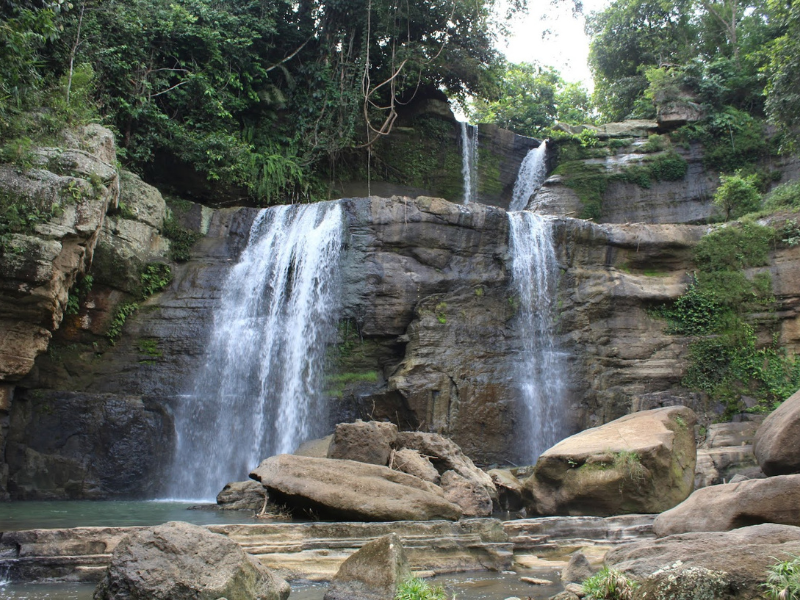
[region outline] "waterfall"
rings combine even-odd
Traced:
[[[337,268],[342,242],[342,209],[337,201],[304,205],[280,206],[260,211],[252,226],[247,247],[225,281],[219,307],[215,310],[213,327],[205,366],[196,378],[193,395],[176,412],[177,443],[170,495],[174,498],[213,499],[227,481],[242,480],[263,459],[274,454],[291,452],[326,425],[326,415],[319,396],[326,345],[333,339],[338,295]]]
[[[460,122],[461,130],[462,154],[462,172],[464,192],[464,204],[471,202],[475,202],[477,198],[478,176],[477,172],[478,164],[478,141],[479,133],[477,125],[470,125],[465,122]]]
[[[520,332],[524,352],[516,374],[522,398],[524,420],[521,438],[525,440],[520,455],[532,465],[541,453],[563,439],[567,430],[565,405],[567,383],[565,355],[559,349],[555,334],[555,317],[558,271],[552,236],[552,223],[550,219],[527,211],[508,212],[510,228],[510,249],[512,256],[512,275],[517,297]]]
[[[546,157],[547,145],[545,140],[540,146],[529,151],[521,164],[515,184],[513,189],[512,198],[509,209],[513,211],[520,211],[525,209],[532,195],[539,189],[546,178],[547,172]]]

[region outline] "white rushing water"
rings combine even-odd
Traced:
[[[194,385],[194,393],[176,411],[177,442],[170,497],[175,498],[213,499],[226,482],[246,479],[249,471],[270,455],[291,452],[326,425],[326,413],[319,398],[325,350],[334,333],[338,294],[337,275],[342,239],[342,208],[336,201],[315,204],[280,206],[260,211],[253,223],[247,247],[225,281],[210,340],[206,364]]]
[[[517,381],[520,389],[524,419],[518,435],[523,445],[521,457],[528,464],[534,464],[539,455],[562,439],[567,434],[566,413],[567,367],[565,354],[560,351],[555,331],[558,268],[552,236],[552,219],[526,211],[508,213],[510,228],[510,248],[512,256],[512,274],[518,305],[518,320],[524,353],[518,362]]]
[[[477,174],[478,162],[478,141],[479,133],[477,125],[471,125],[465,122],[460,122],[461,130],[462,158],[462,173],[464,192],[464,204],[477,201],[477,196],[478,178]]]
[[[512,198],[509,209],[513,211],[520,211],[525,209],[531,197],[541,186],[545,180],[547,175],[546,155],[547,151],[547,145],[545,140],[540,146],[529,151],[522,163],[513,189]]]

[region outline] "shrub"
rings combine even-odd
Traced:
[[[800,208],[800,180],[783,184],[777,187],[768,194],[764,200],[764,208],[771,211],[783,208]]]
[[[777,600],[800,600],[800,557],[794,557],[794,558],[777,563],[769,567],[767,573],[767,580],[764,585],[770,598]]]
[[[421,579],[412,577],[399,585],[394,600],[448,600],[447,595],[443,588],[438,586],[433,586]]]
[[[594,600],[631,600],[635,589],[639,585],[634,581],[627,578],[624,574],[619,571],[604,568],[582,583],[583,587],[587,599]]]
[[[745,176],[738,172],[733,175],[721,175],[721,184],[714,194],[713,203],[724,212],[726,221],[740,217],[748,213],[758,210],[761,202],[761,198],[758,188],[758,175]]]

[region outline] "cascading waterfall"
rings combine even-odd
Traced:
[[[513,211],[520,211],[525,209],[532,195],[539,189],[546,178],[547,172],[546,158],[547,148],[547,144],[545,140],[539,147],[530,150],[522,162],[520,168],[512,193],[512,199],[509,208]]]
[[[517,296],[520,331],[524,353],[518,364],[517,380],[520,388],[525,422],[520,438],[525,440],[520,455],[532,465],[541,453],[562,439],[567,432],[565,404],[567,384],[566,356],[560,351],[555,334],[554,313],[557,288],[558,270],[552,236],[552,223],[549,218],[526,211],[508,213],[510,228],[510,248],[512,256],[512,274]]]
[[[280,206],[260,211],[252,225],[249,241],[237,265],[230,271],[217,309],[205,367],[199,375],[190,400],[176,411],[177,442],[170,497],[177,498],[205,499],[214,498],[227,481],[242,480],[263,459],[274,454],[291,452],[326,424],[325,412],[319,397],[326,344],[333,339],[338,295],[337,269],[342,242],[342,208],[337,201],[304,205]]]
[[[477,198],[478,179],[477,175],[478,161],[478,141],[479,133],[477,125],[471,125],[465,122],[460,122],[461,130],[462,156],[462,173],[464,189],[464,204],[471,202],[475,202]]]

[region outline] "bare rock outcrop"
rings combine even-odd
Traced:
[[[463,517],[483,517],[490,516],[492,512],[492,500],[485,488],[475,481],[466,478],[453,471],[447,471],[441,477],[441,485],[447,500],[461,507]]]
[[[114,550],[110,564],[94,595],[95,600],[129,600],[137,598],[147,598],[155,600],[217,600],[224,597],[230,600],[286,600],[290,593],[289,585],[226,537],[201,527],[181,522],[170,522],[160,526],[136,531],[123,538]]]
[[[393,533],[366,543],[363,547],[346,559],[337,572],[324,596],[324,600],[387,600],[394,599],[398,585],[412,575],[399,537]]]
[[[249,475],[264,486],[273,500],[295,510],[307,509],[317,515],[346,520],[381,521],[442,519],[457,520],[461,515],[461,508],[445,499],[441,488],[410,475],[392,470],[387,467],[346,460],[325,459],[287,455],[278,455],[266,459]]]
[[[773,477],[712,486],[697,490],[682,503],[659,515],[654,522],[653,529],[657,536],[662,537],[681,533],[707,531],[724,531],[750,525],[769,523],[800,526],[800,474]]]
[[[628,513],[653,513],[669,509],[685,499],[691,492],[694,478],[696,449],[694,435],[695,415],[690,409],[678,406],[635,413],[567,438],[540,456],[533,474],[525,483],[526,490],[533,498],[529,509],[537,515],[610,515]]]
[[[762,524],[733,530],[728,532],[711,532],[679,534],[655,540],[645,540],[623,545],[610,551],[605,558],[605,564],[610,568],[619,570],[641,581],[677,563],[710,570],[725,579],[725,587],[735,593],[737,598],[762,598],[766,568],[775,563],[777,557],[800,554],[800,528],[786,525]]]
[[[354,423],[341,423],[336,426],[328,452],[328,458],[351,460],[364,463],[386,466],[394,443],[397,437],[398,428],[394,423],[372,421],[366,422],[358,420]]]
[[[772,413],[766,418],[756,434],[754,445],[754,453],[763,472],[768,476],[800,473],[800,392],[797,392],[784,402]]]

